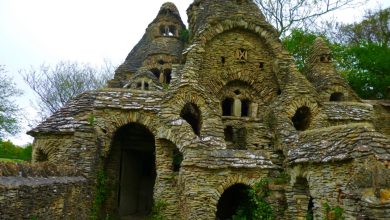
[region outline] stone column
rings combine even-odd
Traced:
[[[258,108],[258,104],[256,103],[251,103],[250,105],[249,112],[249,116],[252,118],[256,118],[257,116]]]
[[[232,115],[235,116],[240,117],[241,115],[241,111],[242,105],[241,100],[240,100],[236,98],[235,97],[233,104],[232,111]]]

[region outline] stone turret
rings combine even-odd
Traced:
[[[183,49],[183,43],[178,36],[180,32],[185,26],[182,21],[178,10],[173,3],[167,2],[162,5],[156,18],[149,25],[143,37],[128,55],[124,63],[117,68],[114,79],[109,82],[109,87],[120,88],[128,84],[131,77],[134,81],[134,75],[139,74],[144,75],[144,71],[151,71],[160,83],[169,83],[171,78],[172,64],[179,63],[181,56],[181,52]]]
[[[349,87],[347,83],[336,70],[333,61],[332,53],[330,49],[326,43],[322,38],[318,37],[315,41],[311,49],[308,57],[306,61],[304,72],[309,80],[316,88],[320,95],[320,99],[323,101],[350,101],[359,100],[359,99],[353,90]]]

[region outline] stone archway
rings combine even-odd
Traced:
[[[231,219],[233,216],[241,206],[244,206],[250,202],[250,199],[247,192],[250,187],[244,184],[239,183],[231,186],[224,191],[219,200],[217,206],[216,219],[220,220]]]
[[[132,219],[136,217],[146,217],[151,211],[153,204],[153,193],[156,176],[155,157],[155,139],[153,134],[143,125],[136,123],[129,123],[119,128],[115,133],[112,140],[112,149],[106,163],[107,179],[110,185],[115,189],[112,196],[113,198],[110,203],[114,202],[117,203],[116,209],[119,215],[123,219]]]

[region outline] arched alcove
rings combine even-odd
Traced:
[[[339,101],[343,101],[344,97],[344,94],[340,92],[335,92],[331,94],[329,101],[333,101],[337,102]]]
[[[136,123],[130,123],[123,126],[116,131],[113,137],[111,147],[111,151],[106,161],[107,187],[113,189],[108,196],[107,206],[112,210],[118,210],[119,217],[125,217],[130,219],[135,216],[146,217],[151,211],[153,203],[153,190],[156,177],[155,156],[155,142],[154,135],[143,125]]]
[[[202,117],[201,112],[197,105],[196,105],[193,103],[187,103],[183,108],[181,111],[180,116],[190,124],[193,130],[196,135],[200,136],[201,126],[202,121]]]
[[[296,130],[303,131],[309,128],[311,120],[311,113],[310,108],[306,106],[301,106],[303,107],[298,108],[295,113],[292,119],[293,124],[296,129]]]
[[[217,206],[216,219],[223,220],[232,219],[233,215],[237,212],[238,208],[247,206],[250,202],[250,198],[248,195],[248,191],[250,187],[244,184],[235,184],[224,191],[219,200]]]
[[[48,154],[44,152],[40,149],[37,149],[35,153],[35,161],[38,162],[44,162],[48,161]]]
[[[295,210],[297,211],[296,216],[299,216],[306,217],[306,219],[310,219],[310,217],[313,217],[314,199],[311,197],[310,192],[309,185],[307,179],[303,177],[296,177],[296,180],[294,184],[292,189],[293,193],[293,197],[295,198]]]
[[[231,126],[226,126],[224,129],[224,133],[225,141],[229,142],[233,142],[234,138],[234,134],[233,127]]]

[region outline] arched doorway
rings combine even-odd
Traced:
[[[145,126],[135,123],[130,123],[118,129],[114,136],[112,143],[112,152],[108,162],[111,166],[111,172],[114,176],[108,176],[109,180],[113,178],[116,183],[118,205],[117,207],[119,216],[123,218],[128,215],[129,219],[146,216],[150,213],[153,203],[153,190],[156,176],[155,159],[155,140],[153,135]]]
[[[235,184],[224,191],[224,192],[221,196],[218,202],[217,207],[216,219],[219,220],[223,220],[232,219],[233,215],[235,215],[240,207],[244,207],[247,206],[250,201],[249,194],[248,196],[248,191],[250,187],[244,184]]]

